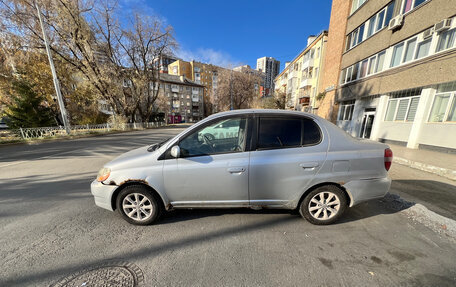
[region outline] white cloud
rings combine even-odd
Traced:
[[[200,48],[195,51],[192,51],[184,49],[180,49],[175,52],[176,56],[186,61],[195,60],[200,62],[207,63],[227,68],[241,65],[240,61],[233,59],[233,57],[227,53],[222,51],[218,51],[210,48]]]

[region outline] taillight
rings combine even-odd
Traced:
[[[390,168],[392,163],[393,157],[393,153],[391,149],[390,148],[386,148],[384,152],[384,163],[386,171],[388,171]]]

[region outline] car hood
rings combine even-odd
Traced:
[[[151,160],[156,158],[158,153],[158,149],[150,153],[147,149],[151,146],[149,144],[148,146],[144,146],[130,151],[123,154],[119,156],[105,165],[107,167],[114,169],[130,167],[132,165],[138,166],[147,165]]]

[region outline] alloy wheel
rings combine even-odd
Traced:
[[[126,195],[122,202],[122,207],[125,214],[130,218],[136,221],[143,221],[148,219],[152,216],[153,212],[153,206],[150,200],[144,195],[140,193],[133,193]]]
[[[327,220],[333,218],[339,211],[341,204],[338,196],[331,192],[327,191],[323,191],[314,195],[310,201],[309,200],[308,210],[312,217],[318,220]]]

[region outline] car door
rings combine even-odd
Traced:
[[[212,121],[186,135],[178,141],[181,152],[181,156],[177,158],[166,157],[163,169],[165,191],[173,207],[206,207],[229,206],[248,206],[248,198],[249,154],[246,150],[246,136],[247,118],[243,116],[231,116]]]
[[[310,118],[299,116],[278,116],[260,115],[256,120],[256,124],[254,140],[254,147],[250,155],[250,176],[249,183],[250,205],[281,207],[300,197],[314,178],[325,161],[327,152],[328,141],[323,138],[323,134],[317,123]]]

